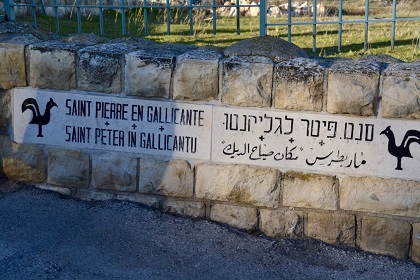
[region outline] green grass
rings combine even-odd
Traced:
[[[391,23],[369,23],[369,38],[368,51],[364,50],[363,40],[364,36],[364,23],[343,25],[342,46],[341,52],[337,52],[337,44],[338,38],[337,25],[318,25],[316,34],[317,46],[316,52],[312,52],[312,25],[292,26],[292,42],[305,50],[308,54],[312,56],[357,58],[366,54],[387,54],[405,61],[412,61],[420,58],[419,40],[420,30],[420,21],[397,22],[395,42],[395,49],[391,50],[390,44],[391,32]],[[166,14],[163,9],[153,9],[148,13],[149,23],[149,35],[145,36],[143,23],[144,15],[142,9],[134,9],[126,12],[127,32],[127,37],[143,37],[160,42],[168,42],[190,44],[201,46],[206,45],[213,45],[221,47],[225,47],[244,39],[252,37],[259,36],[259,17],[240,17],[240,35],[237,35],[236,18],[228,17],[217,17],[217,34],[213,35],[213,24],[211,14],[202,10],[194,10],[194,34],[190,36],[189,18],[188,11],[184,9],[171,10],[171,35],[167,35]],[[106,36],[110,38],[122,37],[121,14],[109,9],[104,15],[104,27]],[[60,18],[60,35],[65,35],[77,33],[77,25],[76,16]],[[94,17],[82,18],[82,32],[99,34],[99,17]],[[47,31],[56,32],[55,18],[37,15],[38,27]],[[287,40],[287,26],[277,26],[268,28],[268,35],[276,36]],[[390,17],[390,7],[386,6],[371,11],[375,18]],[[406,16],[420,16],[420,9],[409,8],[398,14],[399,17]],[[285,22],[286,18],[269,18],[269,22]],[[311,21],[313,18],[294,18],[293,21]],[[360,19],[364,17],[360,16],[346,16],[345,19]],[[317,20],[336,20],[336,17],[324,17]],[[358,8],[350,6],[346,9],[354,11]],[[20,21],[31,21],[31,18],[24,18]]]

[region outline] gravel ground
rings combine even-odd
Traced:
[[[131,203],[118,201],[96,202],[84,202],[32,187],[0,180],[0,255],[0,279],[341,279],[420,279],[420,265],[412,262],[363,252],[353,248],[328,245],[314,240],[297,240],[287,239],[275,240],[262,236],[253,235],[208,221],[185,218],[167,214]]]

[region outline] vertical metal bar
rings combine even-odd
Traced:
[[[146,7],[147,5],[147,4],[146,0],[143,0],[143,5],[144,21],[144,34],[147,35],[149,34],[148,15],[148,12]]]
[[[193,17],[193,9],[192,5],[193,3],[192,1],[194,0],[189,0],[189,15],[190,21],[189,19],[190,27],[190,35],[193,35],[194,34]]]
[[[7,21],[15,21],[16,19],[15,13],[14,4],[13,0],[4,0],[4,5],[7,18]]]
[[[317,0],[314,0],[313,3],[313,35],[312,48],[312,52],[315,53],[316,51],[316,45],[317,27],[316,23],[317,21]]]
[[[127,34],[126,29],[126,20],[125,9],[125,5],[124,0],[121,0],[121,5],[120,9],[122,18],[121,17],[122,25],[122,35],[125,36]]]
[[[33,19],[33,26],[36,30],[37,26],[36,13],[36,10],[34,0],[32,0],[30,1],[31,7],[31,12]]]
[[[57,0],[54,0],[54,9],[56,24],[56,33],[59,33],[60,26],[59,25],[59,17],[57,4]]]
[[[170,24],[171,20],[170,9],[170,4],[169,0],[166,0],[166,14],[167,30],[167,34],[170,35],[171,31]]]
[[[240,6],[239,0],[236,0],[235,7],[236,5],[236,23],[237,31],[237,35],[240,35],[240,9],[239,4]]]
[[[342,42],[342,16],[343,4],[343,0],[339,0],[339,13],[338,18],[339,22],[338,27],[338,36],[337,51],[340,52],[341,52]]]
[[[103,4],[102,0],[99,0],[99,16],[100,30],[100,34],[103,35],[104,35],[104,25],[103,8]]]
[[[213,34],[216,35],[217,23],[217,17],[216,4],[216,0],[212,0],[213,12],[212,19],[213,17]],[[262,0],[264,1],[266,0]]]
[[[292,8],[292,0],[288,0],[288,16],[287,20],[288,24],[288,42],[291,42],[291,24]]]
[[[365,17],[364,34],[364,50],[367,51],[368,49],[368,29],[369,11],[369,0],[365,0]]]
[[[266,0],[260,0],[260,36],[266,36],[267,34],[267,4]]]
[[[391,49],[394,50],[395,44],[395,38],[396,20],[396,11],[397,1],[395,0],[393,0],[392,15],[392,19],[393,19],[392,23],[391,32]]]
[[[82,0],[76,0],[76,10],[77,18],[78,28],[78,32],[79,34],[82,33],[81,20],[81,12],[80,3],[81,5],[80,1]]]
[[[43,0],[38,0],[38,5],[40,5],[43,13],[45,16],[46,14],[45,8]]]

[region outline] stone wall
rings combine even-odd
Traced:
[[[240,160],[221,162],[210,157],[206,159],[189,158],[153,153],[136,153],[116,151],[110,148],[104,150],[52,144],[32,143],[16,140],[17,120],[12,123],[12,114],[21,114],[21,107],[12,105],[22,86],[29,92],[43,89],[58,96],[63,92],[82,98],[124,98],[138,102],[145,100],[209,106],[213,113],[218,109],[249,109],[260,113],[315,114],[334,120],[344,116],[356,119],[409,122],[416,129],[420,115],[420,63],[389,63],[383,58],[360,60],[336,59],[310,59],[302,52],[287,53],[292,49],[272,38],[256,39],[258,49],[251,50],[256,41],[245,42],[251,49],[245,57],[232,46],[224,51],[211,47],[200,48],[182,45],[160,44],[145,40],[123,39],[106,42],[82,36],[55,41],[42,42],[30,35],[10,35],[0,37],[0,175],[12,180],[28,182],[40,187],[87,200],[103,200],[112,199],[132,201],[158,208],[166,212],[212,220],[246,230],[260,232],[275,238],[316,238],[328,243],[357,247],[367,251],[420,261],[420,180],[416,176],[420,167],[418,139],[413,141],[410,162],[407,155],[402,159],[405,170],[410,165],[415,166],[417,171],[410,180],[392,173],[378,176],[323,170],[323,165],[312,172],[302,168],[245,164]],[[261,45],[274,46],[275,52],[264,57],[254,55],[261,50]],[[363,164],[350,161],[354,170]],[[29,128],[37,132],[36,126],[29,124]],[[57,109],[50,109],[53,114],[63,109]],[[42,141],[34,135],[34,141]]]

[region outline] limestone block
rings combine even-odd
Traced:
[[[315,238],[327,243],[334,244],[341,244],[355,246],[355,236],[356,230],[355,215],[328,213],[319,213],[309,212],[308,215],[308,226],[307,233],[308,237]]]
[[[48,151],[48,177],[47,182],[52,185],[65,186],[79,188],[87,188],[89,184],[89,155],[82,151],[76,150],[65,150],[57,148],[49,148]]]
[[[260,10],[259,6],[258,5],[255,1],[252,1],[251,4],[252,5],[249,10],[249,16],[254,17],[259,16]]]
[[[204,218],[205,216],[205,206],[203,202],[187,201],[180,201],[169,199],[171,200],[165,200],[162,206],[162,210],[165,212],[168,212],[181,215],[188,216],[196,218]]]
[[[14,87],[23,86],[27,86],[26,77],[25,48],[25,46],[31,43],[34,43],[40,40],[31,34],[21,34],[13,33],[15,34],[5,35],[1,36],[0,41],[0,89],[10,89]]]
[[[378,94],[378,90],[380,70],[380,65],[376,62],[365,60],[340,60],[332,65],[328,72],[327,110],[330,113],[350,114],[364,116],[371,116],[375,115],[375,105]]]
[[[146,47],[138,51],[130,53],[126,55],[125,77],[125,87],[126,95],[130,95],[146,97],[160,97],[169,98],[170,94],[170,88],[172,72],[175,64],[176,57],[195,48],[196,47],[191,46],[171,44],[164,44],[151,47]]]
[[[231,57],[222,61],[223,68],[222,73],[222,93],[221,97],[222,103],[237,106],[262,107],[271,107],[273,68],[273,63],[270,59],[262,57]]]
[[[303,237],[303,214],[301,211],[297,211],[278,209],[279,210],[260,209],[260,228],[267,236],[281,238],[286,238]]]
[[[166,161],[160,160],[150,157],[140,158],[140,167],[139,190],[140,193],[156,194],[168,196],[183,197],[192,197],[193,193],[193,179],[194,177],[193,172],[188,162],[181,160],[176,160]]]
[[[173,90],[173,98],[176,99],[199,100],[200,101],[217,100],[219,91],[218,87],[219,85],[218,78],[219,80],[219,60],[224,56],[221,52],[215,49],[200,48],[178,56],[176,60],[176,68],[174,73]]]
[[[0,89],[10,89],[14,87],[22,86],[26,86],[26,75],[25,56],[24,52],[25,44],[16,44],[4,43],[0,42]]]
[[[125,54],[133,51],[136,49],[136,45],[123,43],[109,43],[107,44],[103,44],[91,46],[81,49],[78,53],[77,76],[77,86],[79,90],[94,91],[109,93],[119,93],[122,91],[123,79],[123,73],[122,75],[125,59]]]
[[[419,104],[420,94],[420,62],[414,62],[412,63],[399,63],[390,65],[384,72],[382,87],[382,95],[381,114],[383,117],[396,118],[405,118],[420,119],[420,108]]]
[[[46,178],[46,166],[42,147],[34,145],[22,144],[18,144],[11,142],[7,136],[0,135],[0,174],[2,174],[10,180],[30,182],[33,183],[38,183],[43,182]]]
[[[101,192],[85,189],[78,189],[75,195],[76,198],[87,201],[101,201],[112,200],[116,199],[116,194],[107,193]]]
[[[409,254],[410,237],[411,225],[405,221],[365,216],[362,220],[362,228],[360,246],[361,249],[370,252],[388,255],[398,258],[408,258]]]
[[[29,55],[29,70],[28,74],[29,82],[29,86],[37,88],[46,88],[64,90],[76,89],[76,79],[75,70],[76,53],[77,49],[81,47],[80,45],[55,41],[48,41],[50,42],[31,44],[28,49]]]
[[[211,220],[227,224],[231,226],[236,227],[241,229],[250,230],[256,229],[257,225],[257,211],[255,208],[238,206],[227,205],[221,204],[216,204],[211,207],[210,218]]]
[[[126,154],[106,152],[100,153],[99,152],[92,155],[92,184],[95,188],[120,191],[126,191],[128,192],[137,190],[136,189],[137,159],[130,155]]]
[[[2,130],[6,131],[9,125],[11,118],[11,96],[10,91],[6,90],[0,90],[0,131]]]
[[[362,178],[350,177],[344,177],[341,184],[340,201],[340,207],[345,210],[360,211],[412,217],[420,217],[420,182],[397,179],[387,179],[366,177]]]
[[[294,110],[321,111],[323,102],[323,92],[324,68],[313,60],[302,58],[298,58],[291,60],[282,62],[276,65],[274,71],[274,86],[273,90],[274,94],[274,107],[283,109]]]
[[[416,223],[414,224],[413,225],[412,244],[411,259],[416,262],[420,263],[420,223]]]
[[[248,166],[242,165],[227,165],[205,164],[199,164],[196,168],[196,197],[214,200],[227,201],[251,204],[259,206],[273,207],[277,207],[279,202],[280,180],[281,175],[279,171],[274,169]]]
[[[241,15],[244,15],[249,11],[250,7],[248,6],[244,6],[246,7],[240,7],[239,11]],[[249,5],[250,3],[250,1],[248,0],[239,0],[239,4],[242,5]]]
[[[285,175],[283,183],[283,205],[293,207],[314,208],[328,210],[336,210],[338,207],[338,182],[336,178],[332,176],[298,173],[294,172],[290,172]]]
[[[142,194],[136,193],[130,193],[126,194],[117,194],[116,198],[118,199],[116,200],[121,200],[133,202],[142,204],[150,207],[159,208],[161,203],[161,199],[160,198],[155,196]]]

